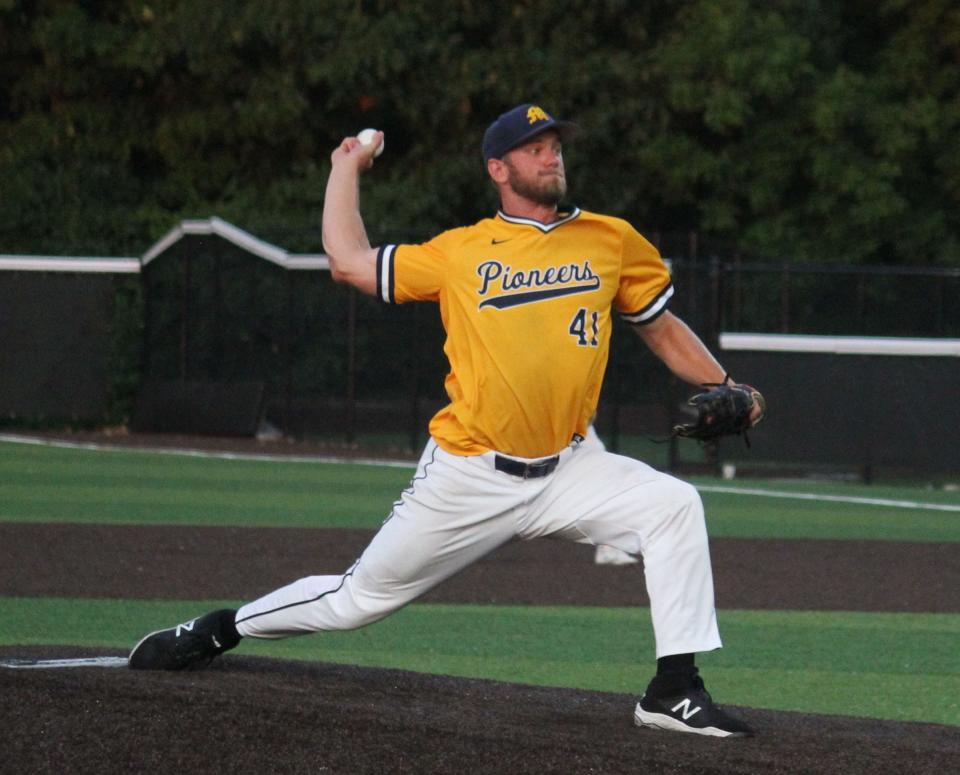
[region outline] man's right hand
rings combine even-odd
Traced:
[[[364,145],[355,137],[346,137],[331,155],[331,163],[335,166],[342,164],[350,164],[358,172],[368,169],[372,166],[375,152],[383,141],[384,135],[382,131],[377,131],[372,142],[368,145]]]

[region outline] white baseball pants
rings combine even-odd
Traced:
[[[494,469],[495,452],[465,458],[448,453],[429,441],[412,481],[360,558],[344,574],[306,577],[243,606],[237,613],[237,631],[245,637],[280,638],[319,631],[356,629],[382,619],[511,539],[562,538],[588,544],[605,544],[642,556],[656,642],[656,656],[707,651],[721,647],[716,620],[711,566],[702,504],[696,489],[639,461],[604,451],[603,445],[589,440],[564,449],[554,473],[544,477],[524,479]],[[577,583],[569,579],[558,579],[558,583]]]

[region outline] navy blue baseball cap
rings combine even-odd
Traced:
[[[542,132],[551,129],[558,131],[562,141],[568,139],[578,133],[579,127],[572,122],[556,120],[542,108],[532,103],[524,103],[502,114],[488,127],[484,135],[482,149],[484,164],[491,158],[498,159],[514,148],[526,142]]]

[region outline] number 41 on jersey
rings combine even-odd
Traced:
[[[571,335],[577,338],[577,344],[580,346],[590,346],[594,347],[598,346],[598,312],[595,311],[591,312],[584,308],[580,308],[572,319],[568,330]],[[590,329],[588,338],[588,315]]]

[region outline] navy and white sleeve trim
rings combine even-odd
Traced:
[[[395,272],[394,267],[396,245],[385,245],[380,247],[377,257],[377,278],[376,291],[378,298],[389,304],[395,304],[394,285]]]
[[[650,323],[660,316],[668,307],[671,299],[674,293],[674,287],[671,281],[650,303],[638,311],[630,313],[621,313],[621,317],[626,321],[634,325],[645,325]]]

